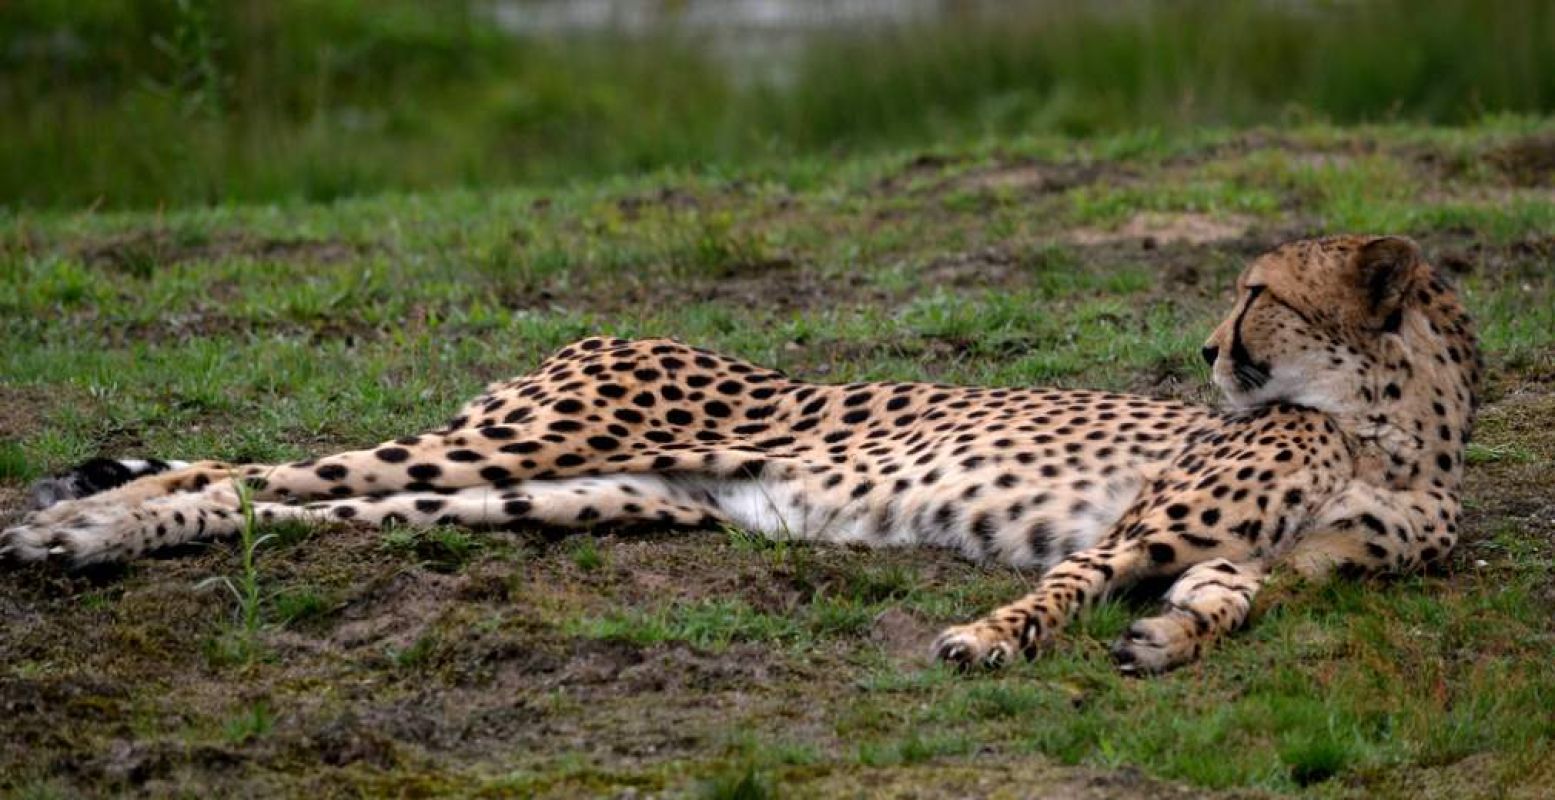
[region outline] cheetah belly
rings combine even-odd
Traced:
[[[725,516],[742,528],[774,538],[876,546],[929,546],[954,550],[973,560],[996,561],[1023,568],[1046,568],[1074,552],[1092,546],[1116,523],[1136,498],[1145,481],[1140,471],[1128,470],[1080,491],[1070,486],[984,493],[969,499],[959,487],[917,487],[895,494],[887,484],[857,498],[826,491],[798,480],[706,479],[698,483]]]

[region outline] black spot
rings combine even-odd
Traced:
[[[430,514],[440,511],[446,504],[443,500],[428,498],[415,500],[415,508],[420,512]]]
[[[1190,510],[1188,505],[1181,503],[1175,503],[1168,506],[1165,511],[1169,518],[1176,520],[1185,518],[1189,514]]]
[[[407,473],[410,477],[419,481],[429,481],[437,478],[442,475],[442,471],[440,467],[434,464],[426,463],[413,465],[407,469]]]
[[[504,480],[511,478],[511,473],[508,469],[497,466],[488,466],[481,469],[479,474],[482,479],[493,482]]]
[[[512,517],[521,517],[527,514],[532,508],[532,503],[527,500],[519,499],[513,499],[505,502],[503,506],[504,513]]]
[[[1201,523],[1207,526],[1214,526],[1219,522],[1221,515],[1220,511],[1216,508],[1208,508],[1201,513],[1200,518]]]
[[[644,415],[635,410],[623,408],[614,411],[613,416],[619,421],[630,424],[638,424],[644,422]]]
[[[597,391],[602,396],[613,399],[618,399],[625,396],[627,392],[626,388],[620,385],[611,383],[606,383],[598,386]]]
[[[738,395],[745,389],[744,384],[738,381],[732,380],[726,380],[717,384],[715,390],[721,394],[733,396]]]
[[[530,454],[539,451],[542,447],[541,443],[530,441],[526,441],[505,445],[499,448],[501,452],[512,454]]]
[[[579,466],[585,463],[586,459],[580,455],[568,453],[558,457],[555,462],[558,467],[572,467]]]
[[[496,440],[507,440],[516,437],[516,432],[514,428],[503,426],[493,426],[478,429],[479,433],[486,438]]]
[[[314,472],[320,479],[331,481],[338,481],[344,479],[348,473],[347,467],[337,464],[327,464],[318,467]]]
[[[449,451],[446,456],[450,461],[468,463],[476,462],[484,460],[485,456],[478,452],[466,449]]]
[[[717,418],[727,418],[732,412],[731,407],[721,401],[714,400],[707,402],[702,409],[710,416]]]
[[[1160,542],[1153,542],[1148,545],[1148,550],[1150,557],[1155,564],[1166,564],[1173,563],[1176,559],[1175,550],[1170,545]]]
[[[357,509],[348,505],[341,505],[334,507],[333,512],[334,516],[343,519],[347,519],[357,516]]]
[[[567,398],[557,402],[553,407],[556,412],[566,414],[577,414],[584,410],[584,404],[579,400],[572,398]]]
[[[406,461],[410,458],[410,452],[406,449],[402,447],[385,447],[376,451],[375,454],[378,459],[387,463],[402,463]]]
[[[603,451],[611,451],[619,448],[620,444],[619,440],[606,436],[592,436],[587,439],[587,443],[595,449]]]
[[[841,419],[843,423],[851,425],[856,424],[868,419],[870,417],[870,413],[868,409],[859,409],[844,414]]]
[[[691,424],[693,421],[693,416],[688,412],[682,409],[672,409],[666,415],[666,421],[674,425],[682,426]]]

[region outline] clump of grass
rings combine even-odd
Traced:
[[[414,670],[429,663],[436,652],[439,642],[438,637],[431,632],[423,635],[407,647],[390,651],[390,658],[396,667],[405,670]]]
[[[18,442],[10,441],[0,442],[0,480],[6,480],[20,482],[32,480],[41,475],[41,470],[33,464],[28,457],[26,449]]]
[[[768,777],[760,773],[754,767],[748,766],[716,775],[700,783],[696,789],[695,796],[704,800],[764,800],[778,796],[774,786]]]
[[[1472,441],[1467,447],[1464,455],[1465,461],[1469,466],[1474,466],[1504,462],[1513,463],[1526,463],[1535,460],[1535,455],[1524,447],[1513,444],[1488,445]]]
[[[921,580],[916,571],[908,567],[899,565],[889,565],[879,567],[871,566],[849,572],[847,576],[843,591],[849,597],[862,604],[874,604],[906,598],[920,587]]]
[[[974,747],[970,741],[961,737],[950,735],[924,736],[914,730],[899,740],[880,742],[868,742],[860,744],[857,753],[858,762],[866,766],[876,767],[919,764],[943,756],[964,754]]]
[[[283,625],[291,625],[320,617],[329,611],[330,602],[324,595],[308,587],[298,587],[276,593],[271,600],[272,612],[276,620]]]
[[[414,558],[420,566],[437,572],[452,573],[460,571],[472,561],[483,547],[483,542],[468,530],[443,526],[429,528],[395,527],[385,532],[381,542],[383,548],[392,552]]]
[[[223,733],[227,741],[233,744],[242,744],[262,737],[270,732],[274,726],[274,715],[266,701],[260,700],[250,705],[237,715],[228,720],[223,727]]]
[[[585,572],[594,572],[605,566],[606,560],[594,539],[586,535],[575,537],[568,556],[575,566]]]
[[[569,620],[562,627],[568,634],[594,638],[617,639],[645,645],[674,641],[686,642],[697,647],[716,651],[725,649],[734,642],[757,641],[780,643],[797,641],[805,634],[801,623],[788,615],[762,613],[740,601],[720,599],[700,602],[673,604],[653,611],[632,611]]]

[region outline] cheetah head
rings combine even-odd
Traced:
[[[1237,303],[1202,348],[1215,382],[1233,406],[1243,408],[1283,401],[1338,415],[1377,417],[1395,403],[1443,398],[1439,388],[1465,408],[1471,406],[1479,364],[1471,327],[1454,292],[1441,280],[1411,239],[1393,236],[1343,236],[1289,243],[1253,260],[1237,280]]]

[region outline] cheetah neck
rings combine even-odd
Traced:
[[[1455,301],[1417,316],[1384,358],[1372,381],[1355,398],[1357,411],[1335,416],[1341,427],[1352,440],[1358,480],[1392,489],[1457,492],[1461,484],[1465,450],[1474,426],[1480,365],[1478,350],[1466,318]]]

